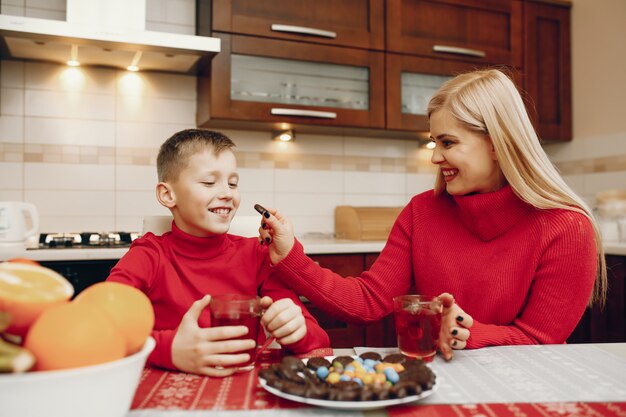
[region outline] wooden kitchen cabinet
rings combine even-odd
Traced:
[[[207,126],[214,120],[254,121],[258,122],[306,124],[376,128],[384,128],[384,53],[366,50],[253,37],[224,34],[213,34],[221,39],[222,51],[213,60],[205,75],[198,79],[198,126]]]
[[[515,66],[521,65],[521,3],[516,0],[388,0],[386,12],[386,51],[446,59],[453,59],[466,61],[481,65],[488,63]]]
[[[212,0],[212,31],[326,44],[376,50],[384,50],[384,0],[318,0],[314,1],[296,0]],[[211,2],[200,2],[198,7],[209,7]]]
[[[608,290],[606,306],[603,309],[597,306],[587,309],[580,322],[568,340],[568,343],[609,343],[626,342],[626,256],[620,256],[608,255],[606,258],[608,281]]]
[[[561,4],[545,4],[528,0],[523,3],[524,25],[524,36],[523,41],[524,55],[523,70],[524,88],[528,94],[527,101],[527,108],[541,139],[552,141],[567,141],[572,140],[571,77],[570,26],[570,6]]]
[[[334,318],[308,301],[304,304],[328,334],[333,348],[345,348],[359,346],[382,347],[397,346],[395,327],[392,314],[376,322],[366,326],[351,324]],[[321,265],[345,277],[350,276],[359,276],[364,271],[370,268],[379,254],[339,254],[335,255],[311,255],[310,257]],[[350,303],[350,295],[346,293],[346,302]]]

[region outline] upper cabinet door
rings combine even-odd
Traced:
[[[456,59],[480,63],[494,63],[515,66],[521,66],[521,4],[514,0],[388,0],[386,17],[387,51],[450,59]]]
[[[213,0],[213,31],[268,37],[378,50],[384,49],[384,9],[383,0],[241,0]]]
[[[524,5],[524,87],[529,96],[527,107],[540,137],[545,140],[554,141],[567,141],[572,139],[571,91],[570,20],[570,14],[569,7],[527,2]]]

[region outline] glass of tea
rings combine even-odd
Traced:
[[[260,319],[262,314],[262,310],[259,297],[253,297],[248,295],[234,294],[212,295],[209,306],[211,314],[211,320],[212,326],[246,326],[248,329],[248,333],[237,338],[238,339],[253,339],[256,344],[260,325]],[[250,356],[250,360],[236,366],[242,371],[246,371],[252,369],[256,356],[257,349],[255,348],[235,353],[248,353]]]
[[[436,353],[438,346],[438,341],[441,324],[443,307],[438,297],[425,295],[404,295],[394,297],[394,315],[399,349],[404,354],[411,357],[419,358],[427,362],[432,361]]]

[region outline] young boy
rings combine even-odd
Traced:
[[[240,352],[254,347],[266,338],[261,330],[259,340],[237,339],[248,333],[245,326],[212,327],[209,309],[210,295],[237,293],[252,296],[263,295],[261,302],[266,309],[261,321],[269,333],[285,348],[295,353],[302,353],[329,346],[328,336],[303,306],[296,295],[272,276],[267,248],[256,239],[226,234],[240,202],[236,159],[232,150],[234,143],[224,135],[209,130],[191,129],[178,132],[161,145],[157,159],[158,183],[156,188],[157,200],[173,213],[172,231],[159,236],[149,233],[134,241],[130,249],[112,270],[108,280],[129,284],[142,290],[152,301],[155,312],[155,324],[152,335],[156,340],[156,347],[148,359],[149,364],[164,368],[214,376],[226,376],[236,371],[238,365],[249,361],[249,354]]]

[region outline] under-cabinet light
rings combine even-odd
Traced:
[[[128,71],[136,72],[140,70],[138,65],[140,60],[142,56],[142,51],[137,51],[134,55],[131,63],[127,68]]]
[[[273,140],[276,140],[281,142],[285,142],[294,141],[295,139],[295,134],[293,130],[291,129],[287,129],[289,130],[284,130],[276,131],[272,132],[272,136]]]
[[[72,43],[71,47],[70,56],[70,60],[67,61],[67,65],[70,66],[75,67],[80,66],[80,62],[78,60],[78,45]]]

